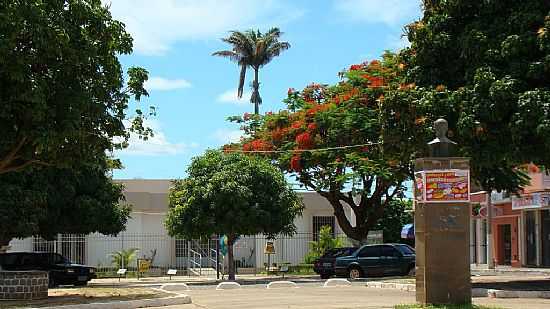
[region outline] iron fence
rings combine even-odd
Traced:
[[[227,270],[227,259],[221,256],[219,260],[216,249],[218,240],[215,236],[209,239],[198,239],[190,240],[173,238],[167,235],[158,234],[139,234],[123,232],[116,236],[110,236],[99,234],[79,235],[63,234],[52,240],[46,240],[39,238],[16,239],[10,242],[10,252],[24,251],[45,252],[55,252],[61,254],[75,263],[84,264],[96,267],[99,276],[115,276],[119,267],[126,268],[130,274],[138,269],[137,259],[146,259],[151,262],[145,275],[150,276],[165,276],[168,269],[177,269],[179,274],[194,276],[215,276],[217,263],[222,271]],[[234,256],[237,273],[257,273],[265,270],[267,266],[275,266],[283,264],[298,266],[305,263],[305,259],[316,236],[312,233],[298,233],[292,236],[282,236],[270,239],[263,235],[249,236],[240,237],[234,245]],[[114,258],[114,254],[132,251],[131,249],[136,249],[127,265],[116,265]],[[335,238],[340,238],[343,246],[351,246],[353,241],[342,234],[336,234]],[[272,242],[275,250],[273,254],[267,255],[264,251],[267,242]]]

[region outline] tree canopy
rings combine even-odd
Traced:
[[[224,234],[228,239],[229,277],[234,280],[233,245],[239,236],[262,234],[272,237],[278,234],[291,234],[295,232],[294,218],[302,213],[303,206],[300,199],[287,183],[282,173],[268,161],[261,158],[235,153],[228,154],[218,151],[207,151],[204,155],[194,158],[187,170],[188,178],[174,181],[169,198],[169,212],[165,223],[170,235],[189,239]]]
[[[6,0],[0,6],[0,95],[0,129],[2,136],[0,143],[0,174],[19,171],[32,166],[69,167],[91,161],[104,152],[123,147],[129,134],[124,125],[125,120],[132,122],[130,129],[146,136],[151,132],[143,127],[143,113],[139,108],[130,116],[127,111],[131,97],[137,100],[148,93],[142,86],[147,77],[147,71],[141,68],[129,68],[126,85],[122,67],[117,56],[132,53],[132,39],[121,22],[113,19],[107,7],[103,7],[100,0],[29,1],[23,0]]]
[[[106,174],[106,168],[83,166],[77,169],[46,167],[39,169],[31,169],[15,173],[8,173],[0,176],[0,226],[0,246],[5,245],[13,238],[22,238],[32,236],[41,236],[45,238],[53,238],[59,233],[86,234],[96,232],[112,235],[119,233],[124,229],[130,214],[130,207],[119,203],[123,199],[122,190],[122,185],[113,183],[111,179]]]
[[[459,145],[459,155],[471,157],[473,178],[486,190],[494,189],[516,191],[529,180],[518,166],[530,162],[545,166],[549,165],[550,101],[550,2],[537,0],[519,1],[508,0],[496,1],[455,0],[451,1],[425,1],[425,9],[422,19],[408,26],[408,36],[411,46],[400,54],[406,66],[408,81],[416,86],[408,94],[400,93],[386,99],[386,108],[406,116],[398,121],[412,123],[420,120],[429,123],[439,117],[444,117],[449,121],[452,137]],[[426,142],[425,137],[416,139],[416,143]]]

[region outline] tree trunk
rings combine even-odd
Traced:
[[[259,69],[255,67],[254,72],[253,90],[252,92],[250,101],[254,104],[254,112],[257,116],[259,113],[259,105],[260,105],[262,101],[259,92]]]
[[[232,235],[228,235],[228,252],[227,250],[228,256],[228,280],[231,281],[235,281],[235,268],[234,257],[233,246],[236,238],[237,237]]]
[[[492,189],[486,189],[486,199],[487,221],[487,263],[489,269],[494,269],[495,267],[493,249],[494,251],[494,246],[492,226],[493,218],[493,208],[492,201],[491,197]]]

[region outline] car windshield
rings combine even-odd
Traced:
[[[414,249],[407,245],[397,245],[396,247],[399,251],[405,255],[414,255],[415,253]]]

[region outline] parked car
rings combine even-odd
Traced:
[[[340,257],[352,255],[358,248],[356,247],[346,247],[342,248],[337,248],[331,249],[325,252],[326,253],[314,262],[314,271],[319,274],[322,279],[327,279],[334,275],[335,275],[334,268],[335,264],[334,264],[337,257]]]
[[[381,244],[379,245],[366,245],[355,251],[352,255],[348,256],[337,257],[335,261],[335,265],[334,269],[337,276],[347,277],[354,279],[364,277],[381,276],[406,275],[415,270],[415,252],[413,248],[404,244]]]
[[[59,254],[55,253],[29,252],[17,252],[15,253],[4,253],[0,254],[0,269],[5,270],[35,270],[48,271],[49,275],[49,286],[54,287],[58,285],[77,285],[79,286],[86,285],[88,281],[96,277],[95,268],[93,267],[72,263],[69,259]]]

